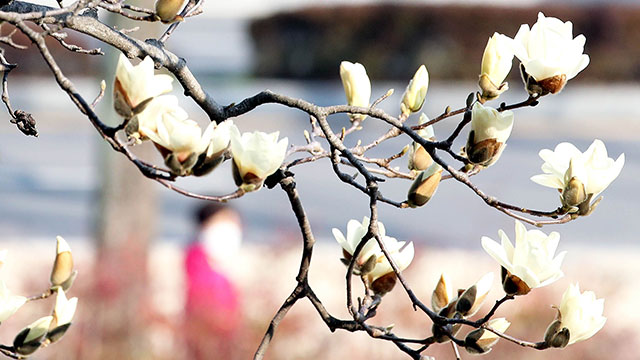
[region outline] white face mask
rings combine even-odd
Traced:
[[[203,245],[212,265],[218,267],[225,269],[232,269],[234,266],[234,259],[239,252],[242,240],[242,230],[236,222],[230,221],[221,221],[210,225],[203,229],[198,236]]]

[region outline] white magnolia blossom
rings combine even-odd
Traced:
[[[375,257],[375,265],[372,270],[367,273],[368,279],[372,282],[384,275],[394,272],[392,268],[374,237],[368,240],[361,250],[355,262],[358,267],[364,266],[371,257]],[[401,271],[407,268],[413,259],[414,255],[414,249],[412,241],[405,246],[406,241],[399,241],[393,237],[387,236],[384,225],[380,222],[377,222],[378,233],[394,261]],[[367,232],[369,227],[370,221],[369,217],[364,217],[361,223],[356,220],[350,220],[347,225],[347,234],[346,238],[339,229],[333,227],[332,232],[337,242],[339,243],[346,253],[352,255],[361,240]]]
[[[233,156],[234,172],[234,179],[237,185],[245,191],[253,191],[257,190],[261,187],[264,180],[278,169],[284,160],[288,144],[288,137],[278,140],[279,132],[274,132],[269,134],[257,131],[240,134],[239,129],[234,125],[230,125],[230,135],[231,151]]]
[[[558,76],[564,78],[560,87],[555,91],[549,91],[553,93],[560,91],[565,82],[573,78],[589,64],[589,56],[583,53],[586,39],[582,34],[573,39],[572,23],[569,21],[565,22],[553,17],[546,17],[540,11],[537,22],[530,28],[527,24],[522,24],[513,41],[513,51],[525,68],[527,73],[537,81],[541,81]]]
[[[548,235],[539,230],[527,230],[522,223],[516,220],[515,225],[516,236],[515,247],[502,229],[498,230],[501,244],[483,235],[481,242],[484,250],[512,275],[525,282],[529,289],[548,285],[562,277],[563,273],[560,267],[565,256],[566,250],[554,257],[559,241],[560,235],[556,232],[552,232]]]
[[[429,82],[429,75],[425,65],[421,65],[408,85],[403,95],[401,106],[402,114],[408,115],[413,112],[419,111],[423,106],[428,88]]]
[[[153,133],[157,132],[157,124],[165,118],[169,118],[183,121],[188,119],[188,115],[186,111],[179,106],[177,97],[173,95],[163,95],[157,97],[149,103],[145,109],[134,118],[130,123],[135,122],[137,127],[128,131],[130,137],[135,138],[145,138],[147,133]]]
[[[563,192],[573,187],[577,180],[584,188],[584,194],[593,198],[597,197],[620,173],[625,161],[625,157],[622,153],[615,161],[608,156],[604,143],[600,140],[596,139],[583,154],[573,144],[565,142],[557,145],[554,150],[546,149],[541,150],[539,155],[545,162],[541,167],[544,174],[533,176],[531,180],[541,185],[557,189]],[[567,204],[571,207],[579,204]]]
[[[152,141],[166,149],[176,153],[179,159],[184,159],[192,153],[200,153],[204,151],[209,144],[211,131],[206,131],[207,137],[203,137],[201,129],[197,122],[190,120],[182,120],[169,116],[163,116],[157,123],[157,131],[154,132],[146,128],[141,128]]]
[[[210,139],[209,143],[206,149],[206,157],[217,156],[215,155],[220,154],[229,147],[231,137],[230,130],[233,125],[232,120],[226,120],[218,124],[213,122],[208,126],[203,135],[202,139]]]
[[[346,61],[342,61],[340,67],[340,74],[347,100],[348,105],[364,107],[368,107],[370,103],[371,89],[371,84],[369,78],[363,65],[359,63],[353,63]],[[354,114],[350,114],[352,121],[358,120],[361,121],[365,119],[367,115]]]
[[[0,323],[4,321],[12,315],[26,302],[26,298],[23,296],[13,295],[8,289],[4,281],[5,280],[0,279]],[[5,262],[6,258],[7,250],[0,250],[0,269]]]
[[[499,158],[511,133],[513,127],[514,117],[513,112],[508,110],[500,112],[491,107],[485,106],[476,101],[472,109],[471,129],[469,135],[466,148],[467,156],[472,163],[488,166],[494,164]]]
[[[133,110],[139,105],[146,101],[162,94],[169,93],[172,89],[172,77],[164,74],[155,75],[153,60],[148,56],[141,62],[135,66],[121,53],[117,65],[114,86],[114,105],[115,109],[121,116],[129,118],[133,115]]]
[[[483,91],[482,96],[486,99],[494,99],[500,94],[508,89],[508,84],[503,82],[511,70],[514,53],[513,50],[512,39],[502,34],[495,33],[489,39],[484,51],[481,66],[481,71],[479,85]]]
[[[603,315],[604,299],[596,299],[595,293],[591,291],[586,291],[580,294],[579,284],[570,284],[566,291],[564,292],[559,309],[560,315],[561,327],[569,329],[569,345],[579,341],[585,340],[591,337],[603,327],[607,319]]]
[[[51,329],[71,323],[77,307],[78,298],[74,297],[68,300],[62,288],[57,288],[56,301],[53,314],[53,319],[51,325]]]

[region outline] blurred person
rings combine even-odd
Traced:
[[[234,349],[241,324],[241,311],[239,293],[224,271],[238,252],[242,237],[242,229],[239,215],[229,207],[218,203],[209,203],[198,208],[195,214],[198,230],[194,239],[187,247],[185,257],[186,293],[185,312],[185,339],[190,359],[234,359]]]

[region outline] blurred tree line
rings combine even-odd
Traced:
[[[426,64],[433,78],[450,79],[473,79],[478,73],[483,50],[490,35],[495,31],[513,37],[521,24],[535,24],[538,11],[563,19],[571,19],[574,25],[574,35],[583,34],[588,38],[584,51],[592,57],[588,71],[578,77],[594,81],[627,81],[640,80],[640,24],[640,6],[606,5],[575,7],[552,6],[507,8],[503,7],[396,5],[395,4],[346,7],[318,7],[278,14],[253,21],[250,30],[255,49],[255,75],[264,77],[305,78],[337,78],[339,64],[342,59],[363,63],[372,79],[409,79],[420,64]],[[517,70],[511,76],[518,76]]]

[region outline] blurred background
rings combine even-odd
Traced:
[[[234,103],[265,89],[325,105],[345,103],[338,67],[342,59],[364,64],[373,83],[372,99],[394,88],[396,92],[379,107],[397,115],[403,90],[419,65],[426,64],[432,80],[423,110],[430,118],[439,115],[446,106],[458,109],[475,86],[484,46],[495,30],[513,37],[522,23],[533,25],[539,11],[574,23],[574,35],[585,34],[591,62],[560,94],[543,98],[537,107],[517,110],[514,130],[500,162],[472,179],[481,189],[497,198],[531,208],[551,210],[558,206],[558,193],[528,180],[542,171],[538,151],[568,140],[584,151],[595,138],[603,140],[613,159],[625,152],[626,163],[620,176],[612,183],[595,213],[565,225],[543,227],[543,231],[561,233],[559,251],[568,251],[562,280],[503,306],[498,313],[513,322],[508,334],[532,341],[540,341],[566,287],[573,282],[605,299],[606,326],[592,339],[558,351],[537,352],[501,342],[488,357],[496,359],[637,359],[640,331],[638,260],[640,256],[637,181],[640,174],[640,108],[640,7],[636,1],[503,1],[382,1],[364,0],[336,1],[284,0],[272,1],[238,0],[231,2],[206,2],[204,13],[181,24],[165,46],[185,59],[210,94],[221,104]],[[65,237],[73,250],[79,277],[68,295],[80,297],[74,325],[60,343],[35,353],[38,359],[250,359],[275,311],[294,287],[301,247],[300,235],[285,194],[279,189],[264,189],[229,203],[232,215],[211,231],[198,227],[195,212],[202,204],[172,192],[145,178],[119,154],[113,153],[55,83],[36,50],[18,51],[6,48],[7,60],[20,64],[8,77],[12,106],[34,113],[40,137],[24,137],[4,114],[0,123],[0,247],[10,251],[1,275],[13,292],[29,296],[46,289],[57,235]],[[499,275],[499,266],[479,247],[482,235],[497,239],[498,228],[514,238],[514,220],[488,207],[465,186],[450,180],[442,182],[436,196],[424,208],[400,210],[381,204],[380,217],[390,236],[416,243],[416,260],[404,273],[417,294],[426,304],[441,273],[447,271],[457,287],[468,287],[488,271]],[[345,232],[347,221],[368,215],[367,197],[335,179],[327,159],[294,168],[300,194],[317,240],[309,281],[332,315],[347,319],[341,250],[330,233],[333,227]],[[341,331],[331,334],[308,302],[297,304],[278,328],[267,359],[404,359],[393,344]],[[111,95],[116,53],[93,41],[71,32],[67,42],[106,50],[104,58],[73,54],[49,42],[59,62],[87,100],[97,95],[101,78],[107,81],[107,94],[99,106],[103,118],[116,124]],[[243,130],[280,131],[292,144],[303,145],[308,116],[281,106],[265,105],[233,121]],[[386,295],[373,324],[394,325],[398,336],[428,337],[431,323],[421,314],[414,312],[400,287]],[[195,192],[219,195],[235,191],[228,161],[207,177],[177,180],[178,185]],[[53,300],[30,303],[0,327],[0,343],[9,344],[20,327],[49,312]],[[498,100],[513,104],[526,98],[515,64],[508,79],[511,89]],[[385,196],[403,200],[410,182],[391,179],[380,186]],[[387,129],[383,124],[370,119],[351,141],[370,141]],[[174,92],[193,120],[206,125],[207,116],[183,95],[176,83]],[[374,156],[391,155],[409,143],[401,137],[385,143],[370,153]],[[160,36],[166,27],[146,22],[132,35],[141,39]],[[454,359],[450,345],[438,345],[425,353],[440,359]],[[147,143],[134,149],[142,157],[161,165],[162,160]],[[459,118],[454,118],[435,127],[436,137],[450,133]],[[126,29],[138,25],[100,13],[100,19]],[[329,118],[335,131],[348,124],[346,115]],[[502,296],[502,290],[495,284],[487,304]],[[393,164],[406,170],[405,157]],[[201,314],[220,316],[207,323]],[[29,44],[24,37],[16,36],[17,43]],[[151,0],[136,4],[152,8]]]

